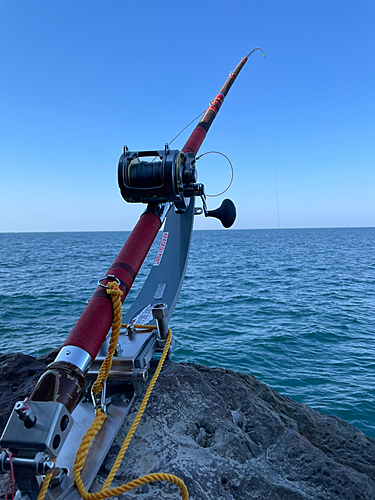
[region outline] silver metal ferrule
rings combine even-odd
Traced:
[[[154,206],[149,204],[146,209],[144,213],[153,213],[153,214],[158,216],[162,224],[172,204],[169,202],[165,202],[167,203],[161,203]]]
[[[74,365],[80,369],[84,373],[86,373],[92,363],[92,359],[90,355],[83,349],[79,347],[75,346],[71,346],[67,345],[62,348],[54,361],[54,362],[67,362]]]

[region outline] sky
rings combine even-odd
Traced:
[[[117,163],[125,144],[132,150],[161,149],[200,112],[204,111],[242,57],[257,45],[265,51],[266,59],[257,51],[252,55],[228,95],[199,152],[215,150],[227,155],[234,167],[234,181],[226,195],[208,199],[208,209],[217,208],[225,197],[232,198],[238,210],[234,229],[375,226],[375,4],[373,0],[342,1],[236,0],[229,2],[194,0],[188,2],[105,0],[51,2],[46,0],[0,1],[0,189],[0,232],[131,230],[145,207],[138,204],[126,204],[117,187]],[[224,191],[230,179],[230,168],[223,156],[210,154],[197,162],[199,181],[204,183],[208,194]],[[221,229],[219,221],[196,216],[195,229]],[[170,147],[181,150],[193,128],[189,128]]]

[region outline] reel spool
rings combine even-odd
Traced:
[[[177,211],[183,212],[189,205],[191,197],[203,193],[203,184],[197,184],[197,171],[195,167],[195,155],[191,153],[184,153],[178,150],[170,150],[166,144],[164,151],[130,151],[125,147],[118,164],[118,182],[121,194],[125,201],[132,203],[161,203],[170,202],[175,204]],[[144,161],[148,157],[154,157],[156,161]]]

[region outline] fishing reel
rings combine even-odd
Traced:
[[[203,188],[201,184],[197,184],[197,171],[195,167],[195,157],[193,153],[184,153],[178,150],[172,150],[166,145],[163,151],[131,151],[125,146],[124,151],[120,158],[118,166],[118,182],[122,197],[128,202],[133,203],[139,202],[144,203],[162,203],[169,202],[174,203],[177,210],[183,212],[189,205],[189,198],[200,194]],[[154,159],[151,161],[145,161],[146,157]]]
[[[203,184],[197,183],[198,176],[195,164],[196,160],[194,153],[185,153],[178,150],[170,150],[166,143],[164,150],[154,151],[131,151],[125,146],[118,164],[118,183],[122,197],[129,203],[139,203],[156,204],[169,202],[174,204],[177,213],[183,213],[189,205],[191,197],[198,196],[202,197],[203,209],[194,209],[197,216],[203,212],[205,216],[218,218],[226,228],[231,227],[236,217],[236,210],[232,201],[228,199],[224,200],[222,204],[218,209],[211,211],[207,210],[205,193]],[[145,158],[151,158],[151,161],[146,161]]]

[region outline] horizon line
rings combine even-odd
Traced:
[[[219,228],[215,229],[211,228],[204,229],[200,228],[193,228],[193,231],[261,231],[265,230],[266,231],[273,230],[277,231],[282,230],[295,230],[318,229],[371,229],[375,228],[375,226],[309,226],[307,227],[281,227],[259,228]],[[121,233],[128,232],[130,233],[133,230],[127,230],[60,230],[52,231],[48,230],[44,231],[43,230],[31,231],[0,231],[0,234],[49,234],[72,233],[96,233],[117,232]],[[162,231],[161,227],[158,232]]]

